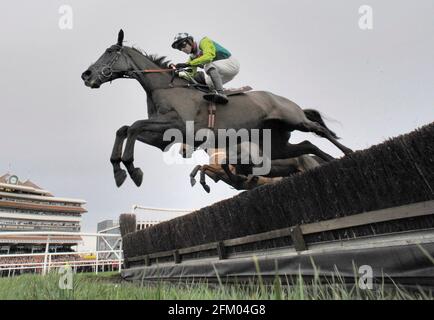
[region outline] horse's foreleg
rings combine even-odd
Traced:
[[[120,165],[122,153],[123,143],[127,136],[128,126],[123,126],[117,130],[114,144],[110,160],[113,166],[115,180],[117,187],[120,187],[126,179],[127,175],[125,170],[121,169]]]
[[[135,142],[138,138],[142,142],[159,148],[162,150],[172,142],[163,140],[164,131],[175,127],[173,122],[160,119],[148,119],[146,120],[139,120],[129,127],[127,131],[127,140],[124,152],[122,156],[122,162],[126,167],[129,174],[132,179],[137,186],[141,185],[143,178],[143,173],[141,169],[134,167],[134,152]]]

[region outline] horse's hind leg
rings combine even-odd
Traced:
[[[211,165],[207,165],[199,166],[200,172],[201,170],[200,177],[200,182],[204,189],[209,193],[210,191],[210,187],[206,184],[205,175],[209,177],[216,183],[221,180],[225,181],[224,180],[224,178],[223,178],[225,174],[223,170],[220,165],[213,164]]]
[[[122,153],[123,143],[127,136],[128,126],[123,126],[117,130],[116,135],[115,141],[110,159],[110,161],[113,165],[114,173],[115,180],[117,187],[120,187],[126,179],[127,175],[125,170],[121,169],[120,165]]]
[[[200,182],[203,187],[205,191],[210,192],[210,189],[205,180],[205,175],[211,178],[216,183],[221,180],[227,184],[233,187],[238,190],[243,190],[250,189],[246,185],[246,181],[248,180],[246,176],[238,175],[234,175],[239,179],[236,181],[232,181],[223,169],[222,165],[212,164],[214,165],[205,165],[200,168],[201,174],[201,178]],[[229,173],[232,175],[234,173]]]
[[[293,158],[281,159],[271,160],[270,171],[269,173],[264,176],[268,177],[285,177],[302,171],[299,169],[299,165],[298,156],[297,158]]]
[[[192,171],[190,174],[190,181],[192,188],[196,183],[195,177],[197,174],[199,170],[200,172],[200,182],[204,189],[208,192],[210,192],[210,189],[208,185],[206,185],[205,176],[206,174],[216,182],[218,182],[220,179],[217,175],[213,168],[207,165],[201,166],[202,165],[197,165]]]
[[[192,171],[190,174],[190,181],[192,188],[196,183],[195,177],[198,171],[200,170],[201,166],[202,165],[197,165]]]
[[[200,183],[206,192],[208,193],[210,192],[210,188],[206,183],[205,174],[206,176],[206,166],[202,166],[200,169]]]
[[[334,158],[321,150],[313,144],[308,141],[304,141],[298,144],[292,144],[288,143],[279,150],[279,154],[272,157],[275,159],[280,159],[293,158],[308,154],[312,154],[317,156],[327,162],[334,160]]]
[[[300,127],[299,129],[302,131],[309,132],[313,132],[318,135],[327,139],[331,142],[338,148],[346,155],[350,155],[353,151],[347,147],[338,142],[336,138],[333,137],[333,136],[328,129],[320,125],[319,123],[308,120],[304,122],[303,122]]]
[[[271,160],[271,164],[270,171],[265,177],[286,177],[296,173],[303,172],[314,168],[320,166],[320,165],[312,156],[308,155],[302,155],[302,156],[294,158],[281,159]]]

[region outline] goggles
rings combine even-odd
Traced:
[[[187,46],[188,43],[189,45],[188,40],[183,40],[185,41],[180,42],[178,46],[177,47],[178,50],[181,50]]]

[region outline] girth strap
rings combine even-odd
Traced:
[[[213,130],[215,125],[216,109],[216,104],[213,102],[209,102],[208,107],[208,128],[212,130]]]

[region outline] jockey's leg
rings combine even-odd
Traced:
[[[239,73],[240,67],[239,63],[235,58],[231,57],[229,57],[229,58],[213,62],[219,72],[220,76],[221,74],[223,84],[224,84],[232,80]]]
[[[239,70],[239,64],[237,60],[233,57],[229,57],[229,58],[216,61],[205,65],[205,71],[207,75],[205,79],[210,88],[214,88],[217,92],[217,94],[209,95],[204,99],[211,100],[215,96],[220,97],[218,96],[222,96],[222,102],[216,101],[214,102],[219,103],[226,103],[227,97],[223,93],[223,85],[231,80],[238,74]]]
[[[209,75],[211,79],[213,84],[213,88],[217,91],[210,95],[205,95],[204,98],[209,101],[213,101],[217,103],[224,104],[228,103],[228,99],[226,95],[223,92],[223,85],[222,78],[217,69],[217,68],[212,66],[206,70],[207,74]]]

